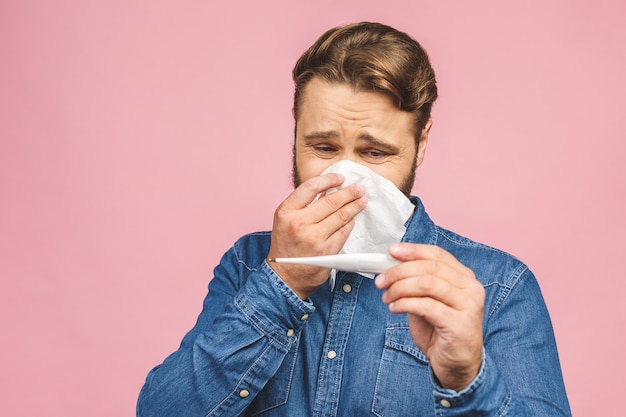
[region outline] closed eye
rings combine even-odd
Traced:
[[[319,145],[315,145],[311,146],[317,151],[323,153],[331,153],[335,151],[336,149],[335,147],[327,145],[321,144],[317,144]]]
[[[361,152],[361,153],[365,156],[373,158],[380,158],[384,157],[389,156],[389,153],[387,152],[376,149],[368,149]]]
[[[330,144],[324,143],[317,143],[308,145],[313,151],[316,156],[320,158],[334,158],[338,151],[338,149],[336,146]]]
[[[373,148],[369,148],[364,150],[360,151],[361,157],[366,161],[370,163],[381,163],[385,161],[391,154],[391,153],[378,149]]]

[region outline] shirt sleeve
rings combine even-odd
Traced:
[[[179,349],[149,373],[139,396],[137,407],[137,417],[176,416],[238,416],[243,414],[257,394],[278,369],[288,352],[297,349],[299,337],[309,315],[315,311],[312,304],[302,300],[275,274],[262,257],[258,264],[252,265],[243,261],[235,246],[222,259],[209,286],[209,292],[204,302],[204,307],[195,326],[184,338]]]
[[[535,276],[525,267],[509,284],[501,287],[497,300],[491,310],[485,312],[483,362],[479,373],[469,386],[458,392],[442,388],[433,379],[436,415],[448,417],[472,415],[499,416],[571,416],[564,385],[552,327],[548,313]]]
[[[516,403],[510,390],[503,380],[489,357],[483,349],[483,361],[479,373],[469,386],[458,392],[442,388],[435,383],[436,387],[434,393],[436,415],[450,417],[474,415],[495,416],[533,416],[524,403]]]

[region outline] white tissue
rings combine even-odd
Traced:
[[[387,253],[389,244],[401,241],[406,230],[404,225],[414,211],[414,205],[392,182],[374,172],[365,166],[348,160],[343,160],[328,167],[323,173],[339,173],[345,176],[345,182],[337,188],[328,190],[327,194],[355,183],[361,184],[368,200],[367,206],[355,218],[355,226],[340,253]],[[372,278],[374,274],[360,274]]]

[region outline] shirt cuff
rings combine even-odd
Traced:
[[[265,260],[258,272],[250,275],[246,283],[240,290],[234,300],[236,307],[258,328],[267,336],[289,349],[293,347],[299,335],[311,314],[315,313],[315,308],[310,300],[301,300],[269,266]]]
[[[497,411],[505,408],[511,399],[511,394],[503,380],[498,370],[493,364],[483,347],[483,360],[478,374],[474,379],[467,387],[459,392],[441,387],[436,381],[433,376],[435,407],[436,414],[442,416],[487,415],[496,415]]]

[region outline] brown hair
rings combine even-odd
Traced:
[[[328,30],[300,57],[293,70],[293,79],[295,84],[294,103],[294,115],[297,121],[299,113],[298,107],[304,87],[314,77],[318,77],[328,82],[343,83],[350,85],[356,90],[379,92],[388,95],[400,109],[414,114],[416,143],[419,139],[422,131],[430,117],[431,108],[437,97],[437,90],[435,76],[426,53],[419,43],[403,32],[379,23],[361,22]]]

